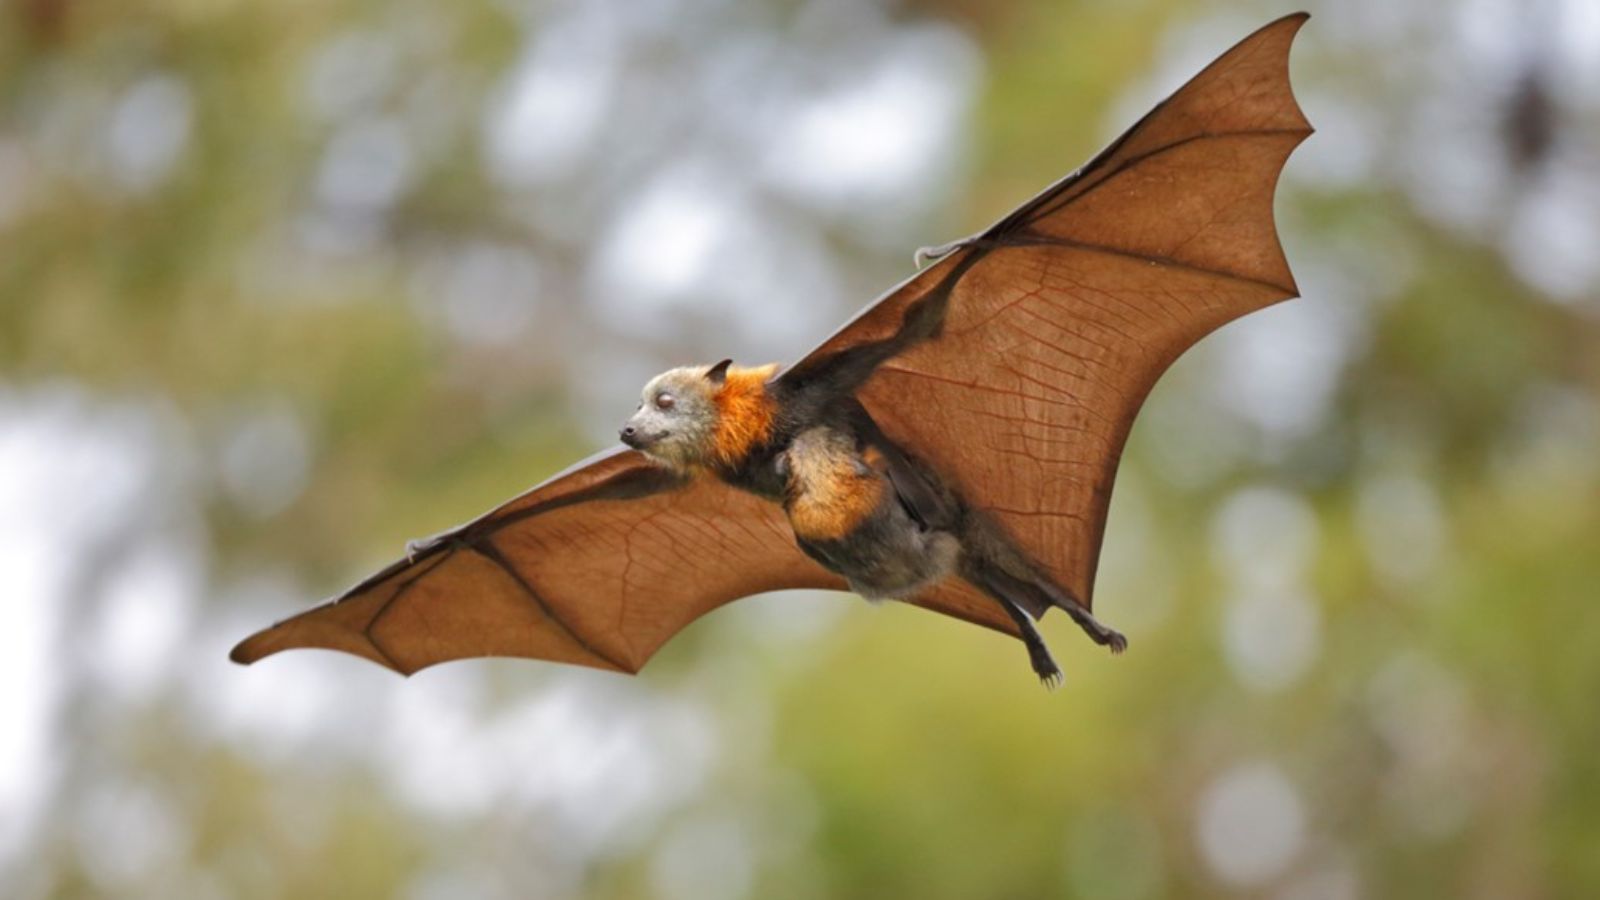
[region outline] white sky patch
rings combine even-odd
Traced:
[[[394,84],[399,62],[397,48],[392,40],[377,32],[353,31],[338,36],[317,49],[306,66],[303,89],[306,105],[322,120],[332,122],[347,118],[371,109]]]
[[[107,581],[107,592],[101,601],[100,614],[87,632],[89,666],[105,691],[127,704],[149,700],[173,675],[172,655],[181,651],[199,601],[203,578],[200,542],[194,537],[185,540],[168,538],[148,542],[121,561]]]
[[[1437,493],[1429,483],[1414,474],[1391,472],[1364,479],[1357,490],[1356,521],[1362,545],[1376,573],[1389,584],[1403,588],[1417,585],[1435,571],[1445,550],[1447,522]]]
[[[765,178],[801,201],[838,213],[852,213],[873,202],[917,196],[918,186],[946,169],[979,77],[979,55],[967,39],[952,29],[929,26],[895,37],[878,51],[876,68],[853,74],[849,83],[821,96],[803,100],[773,135],[761,169]]]
[[[1487,773],[1487,765],[1473,736],[1471,696],[1461,677],[1435,660],[1416,651],[1397,652],[1372,678],[1366,691],[1367,711],[1375,732],[1386,742],[1390,763],[1381,776],[1386,809],[1397,820],[1414,833],[1438,840],[1460,830],[1469,820],[1479,792],[1474,783]]]
[[[1271,487],[1247,487],[1232,494],[1219,509],[1211,528],[1212,554],[1231,584],[1233,595],[1222,620],[1221,643],[1228,665],[1242,684],[1265,693],[1286,689],[1308,670],[1320,653],[1322,618],[1320,608],[1303,581],[1318,549],[1320,528],[1313,508],[1298,494]]]
[[[1281,691],[1296,682],[1315,661],[1320,651],[1322,616],[1315,599],[1300,590],[1266,589],[1239,595],[1229,602],[1223,620],[1223,646],[1229,666],[1242,684],[1262,692]]]
[[[1222,881],[1237,887],[1259,886],[1285,871],[1302,849],[1306,835],[1306,816],[1301,799],[1293,784],[1274,763],[1261,761],[1238,765],[1214,778],[1199,797],[1196,826],[1199,846],[1205,863]]]
[[[703,286],[726,236],[741,222],[741,197],[705,166],[687,165],[663,172],[644,188],[617,221],[600,246],[594,263],[595,295],[602,314],[614,317],[623,329],[650,331],[657,323],[627,318],[647,306],[686,308],[695,305],[694,291]]]
[[[580,15],[555,16],[540,29],[487,108],[483,123],[485,162],[490,174],[505,185],[520,187],[550,182],[564,177],[580,164],[596,139],[611,103],[619,65],[615,36],[603,18]]]
[[[588,272],[588,289],[600,317],[610,328],[634,338],[663,340],[674,337],[693,345],[702,327],[713,326],[722,334],[732,331],[752,363],[796,353],[796,335],[824,336],[837,315],[841,290],[829,250],[812,230],[765,205],[710,161],[703,159],[666,170],[647,185],[607,232]]]
[[[1285,172],[1297,183],[1313,185],[1321,190],[1358,190],[1371,183],[1380,160],[1381,142],[1381,126],[1372,109],[1340,96],[1301,90],[1298,97],[1308,119],[1315,123],[1316,135],[1296,149]]]
[[[190,655],[182,668],[184,708],[189,729],[197,735],[228,744],[237,753],[267,767],[294,761],[305,765],[308,758],[346,758],[374,753],[373,734],[382,724],[381,698],[385,689],[406,683],[393,673],[346,654],[316,649],[276,656],[242,669],[225,658],[236,641],[273,621],[308,608],[316,594],[285,574],[263,571],[217,590],[219,598],[184,649]]]
[[[1277,588],[1295,584],[1312,561],[1317,549],[1320,529],[1315,513],[1307,502],[1297,494],[1280,488],[1255,486],[1235,491],[1222,505],[1211,526],[1213,556],[1236,583],[1250,587]]]
[[[0,606],[0,864],[9,863],[27,848],[31,827],[56,775],[53,758],[56,695],[60,685],[53,658],[60,622],[50,598],[62,596],[71,564],[67,548],[33,529],[27,519],[30,511],[0,503],[0,568],[6,572],[10,599]],[[0,490],[6,490],[15,479],[35,476],[37,469],[18,462],[19,455],[9,443],[9,435],[0,432]]]
[[[1558,303],[1590,300],[1600,279],[1600,265],[1589,250],[1600,237],[1600,201],[1593,184],[1597,164],[1585,128],[1597,107],[1600,67],[1600,14],[1589,0],[1555,0],[1530,6],[1511,0],[1474,0],[1453,5],[1443,17],[1428,9],[1429,21],[1383,22],[1383,17],[1415,18],[1426,6],[1377,1],[1329,6],[1331,37],[1369,55],[1383,67],[1384,85],[1405,85],[1406,96],[1392,98],[1396,114],[1387,133],[1377,136],[1385,162],[1377,171],[1405,193],[1419,211],[1443,226],[1475,240],[1494,241],[1521,279]],[[1531,74],[1550,95],[1555,131],[1548,157],[1530,170],[1514,165],[1507,128],[1518,88]],[[1312,144],[1324,142],[1345,123],[1336,113],[1331,122],[1318,121],[1319,132]],[[1337,33],[1348,6],[1364,20],[1348,34]],[[1312,156],[1334,156],[1331,150],[1307,148]],[[1350,101],[1360,105],[1368,100],[1358,95]]]
[[[1559,25],[1553,34],[1563,66],[1569,91],[1574,95],[1586,98],[1590,107],[1600,107],[1600,5],[1588,0],[1565,0],[1559,3]]]
[[[751,828],[730,811],[696,816],[675,826],[658,847],[650,865],[651,880],[656,896],[665,900],[736,900],[748,896],[754,879],[755,864]]]
[[[1102,126],[1106,144],[1121,135],[1147,112],[1182,86],[1224,51],[1262,25],[1262,20],[1241,12],[1232,11],[1201,17],[1163,34],[1160,47],[1150,55],[1151,74],[1137,81],[1119,96]]]
[[[89,407],[75,391],[44,388],[22,393],[0,390],[0,570],[6,573],[9,597],[0,606],[0,864],[26,850],[36,816],[58,777],[55,743],[59,738],[54,719],[61,689],[58,637],[61,612],[74,598],[69,595],[80,562],[128,520],[155,463],[146,421],[131,409]]]
[[[1593,251],[1600,243],[1600,189],[1594,182],[1596,168],[1600,168],[1600,159],[1588,161],[1588,171],[1575,161],[1555,160],[1535,187],[1523,194],[1511,217],[1505,246],[1511,263],[1520,278],[1556,300],[1567,302],[1587,301],[1592,312],[1600,312],[1600,303],[1593,300],[1593,288],[1600,280],[1600,255]]]
[[[413,288],[421,315],[432,321],[442,323],[451,335],[468,344],[494,345],[515,343],[524,336],[538,317],[542,267],[535,255],[517,247],[486,241],[474,241],[427,257],[415,273]]]
[[[164,870],[175,868],[185,857],[193,837],[188,823],[162,785],[135,778],[110,777],[94,785],[71,813],[74,819],[72,833],[77,856],[93,884],[108,895],[139,893],[130,889]]]
[[[130,191],[141,192],[157,187],[166,179],[188,144],[193,118],[193,103],[190,90],[182,80],[167,74],[148,75],[131,85],[119,99],[113,109],[107,135],[112,175],[119,184]]]
[[[380,213],[397,203],[411,186],[415,167],[409,139],[400,121],[384,117],[375,117],[356,120],[338,129],[326,147],[318,172],[316,187],[318,198],[327,206],[337,211],[359,214]]]
[[[1288,440],[1310,434],[1326,417],[1359,324],[1358,311],[1330,302],[1333,298],[1295,300],[1245,317],[1209,339],[1217,366],[1214,388],[1219,403],[1241,418],[1257,426],[1269,439]]]
[[[356,685],[351,678],[355,658],[342,658],[331,651],[308,651],[268,663],[259,663],[242,672],[222,656],[233,641],[268,623],[254,620],[208,643],[218,654],[192,669],[188,687],[189,703],[195,724],[221,738],[226,738],[237,752],[265,765],[282,764],[316,743],[335,744],[338,732],[357,723],[344,715],[359,707],[356,693],[372,684]],[[300,611],[308,605],[299,596],[296,603],[279,608],[285,614]],[[375,675],[387,674],[375,668]]]
[[[544,690],[503,712],[485,716],[479,686],[463,671],[431,670],[394,694],[386,719],[387,736],[380,742],[389,773],[400,794],[431,814],[449,818],[479,816],[491,809],[537,809],[574,852],[587,856],[648,831],[656,819],[696,790],[713,762],[715,742],[711,712],[691,702],[625,685],[599,673],[559,673]]]
[[[818,341],[836,326],[843,291],[831,250],[820,240],[816,232],[763,207],[747,207],[740,212],[739,225],[724,235],[723,252],[708,288],[711,305],[721,320],[731,322],[739,329],[740,346],[748,349],[752,361],[791,358],[801,349],[796,336],[813,336]]]
[[[310,464],[311,442],[303,424],[288,403],[268,402],[255,409],[241,414],[225,427],[218,456],[220,484],[224,493],[240,511],[254,518],[268,518],[284,510],[300,495],[306,483]]]
[[[1169,618],[1175,604],[1177,575],[1156,529],[1156,516],[1149,506],[1146,482],[1137,471],[1125,467],[1117,477],[1098,574],[1100,596],[1117,597],[1116,623],[1125,633],[1136,634],[1157,629]]]

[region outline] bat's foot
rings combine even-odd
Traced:
[[[998,569],[974,565],[963,572],[963,576],[979,585],[997,601],[1015,623],[1018,635],[1027,647],[1032,668],[1046,688],[1052,690],[1062,683],[1063,675],[1050,653],[1031,616],[1013,595],[1024,596],[1025,585]]]
[[[1128,643],[1127,638],[1119,632],[1101,623],[1087,610],[1075,602],[1069,602],[1061,605],[1086,634],[1097,644],[1108,647],[1113,654],[1120,654],[1126,650]]]
[[[1048,648],[1029,615],[1020,607],[1008,601],[1002,601],[1002,605],[1011,616],[1018,627],[1019,633],[1028,651],[1031,667],[1042,683],[1048,690],[1053,690],[1063,682],[1063,673],[1054,660]]]
[[[1042,641],[1035,642],[1029,641],[1028,646],[1031,666],[1045,688],[1052,691],[1062,684],[1064,677],[1062,671],[1053,659],[1047,648]]]

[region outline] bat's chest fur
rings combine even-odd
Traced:
[[[955,572],[960,554],[960,544],[956,537],[946,532],[922,530],[910,517],[886,515],[882,519],[870,522],[843,539],[815,541],[800,536],[799,543],[802,549],[829,569],[845,577],[853,591],[870,600],[909,599]]]
[[[825,566],[846,578],[854,591],[869,599],[906,599],[955,572],[960,554],[960,541],[948,532],[925,529],[906,512],[884,470],[882,459],[870,448],[858,454],[853,437],[829,429],[815,429],[798,436],[785,455],[790,481],[784,504],[801,549]]]

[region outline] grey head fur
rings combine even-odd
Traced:
[[[644,387],[638,409],[627,421],[620,432],[623,442],[665,465],[678,470],[686,470],[704,463],[709,457],[713,446],[719,412],[713,399],[726,368],[724,364],[713,366],[691,366],[674,368],[652,378]]]

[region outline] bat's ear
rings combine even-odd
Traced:
[[[712,366],[708,369],[705,376],[707,380],[717,385],[721,385],[726,379],[727,371],[733,361],[732,359],[725,359]]]

